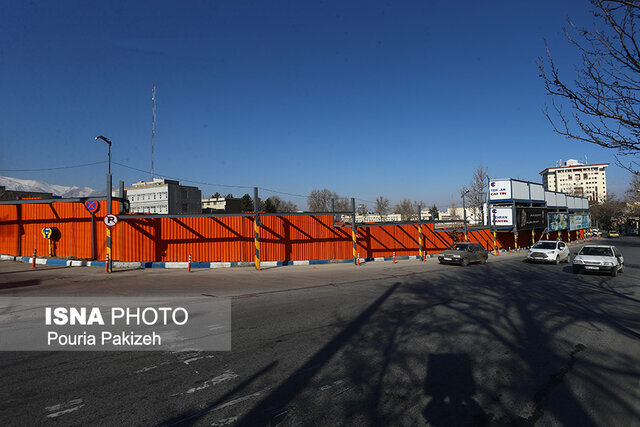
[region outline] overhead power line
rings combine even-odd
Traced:
[[[44,171],[57,170],[77,168],[84,167],[93,166],[95,165],[107,163],[107,161],[100,161],[91,163],[75,165],[56,167],[47,168],[25,169],[0,169],[0,172],[29,172]]]

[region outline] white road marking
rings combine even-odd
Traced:
[[[233,417],[221,419],[212,423],[211,426],[217,427],[222,426],[230,425],[237,421],[239,416],[235,416]]]
[[[204,382],[199,386],[191,388],[184,393],[191,394],[197,391],[203,390],[212,386],[215,385],[232,380],[239,376],[232,371],[228,370],[222,374],[208,380]]]
[[[55,418],[68,413],[76,411],[85,406],[82,399],[75,399],[68,402],[60,404],[53,405],[48,407],[45,407],[45,411],[52,412],[46,416],[48,418]]]

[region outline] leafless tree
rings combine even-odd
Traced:
[[[357,214],[362,215],[366,215],[367,211],[367,207],[366,203],[362,203],[357,206]]]
[[[327,212],[331,210],[331,199],[335,200],[335,211],[351,211],[351,205],[349,199],[346,197],[341,197],[336,193],[326,188],[321,190],[313,190],[308,197],[307,202],[310,212]]]
[[[410,199],[404,198],[397,203],[394,208],[394,213],[401,215],[401,219],[405,221],[410,219],[416,214],[416,210],[414,208],[413,204]]]
[[[291,212],[295,212],[299,209],[295,203],[288,201],[286,201],[277,196],[270,196],[265,202],[265,206],[269,202],[273,207],[273,212],[280,212],[284,213]]]
[[[390,207],[390,203],[389,199],[388,199],[383,196],[379,196],[381,197],[376,198],[375,212],[381,216],[389,214],[391,210]]]
[[[466,196],[467,207],[471,208],[472,212],[477,213],[480,217],[474,218],[478,221],[482,220],[485,216],[484,210],[486,201],[486,194],[488,186],[489,175],[488,174],[488,168],[481,165],[479,165],[474,172],[468,188],[469,192]]]
[[[640,175],[633,175],[631,180],[629,189],[626,190],[625,195],[625,200],[630,203],[636,203],[640,202]]]
[[[452,198],[450,202],[449,210],[451,213],[450,218],[453,219],[459,219],[459,217],[456,211],[457,211],[458,207],[454,199]]]
[[[636,159],[640,152],[640,111],[639,107],[640,93],[640,47],[636,28],[640,12],[640,0],[590,0],[597,23],[592,28],[580,27],[570,21],[570,29],[564,31],[568,40],[582,55],[582,63],[576,67],[576,75],[571,77],[561,76],[547,44],[547,60],[540,59],[538,64],[547,94],[553,97],[551,112],[548,105],[545,112],[555,132],[576,140],[599,145],[616,151],[616,158],[619,165],[636,173],[640,172],[640,164]],[[631,160],[624,163],[618,155],[629,155]],[[565,105],[571,109],[570,114],[564,110]]]

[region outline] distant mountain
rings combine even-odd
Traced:
[[[34,180],[26,180],[10,177],[0,176],[0,186],[4,186],[8,190],[52,193],[54,195],[64,197],[87,197],[104,195],[104,190],[100,191],[88,187],[66,186],[50,184]]]

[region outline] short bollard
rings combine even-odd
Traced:
[[[393,255],[393,264],[397,263],[396,262],[396,254],[394,250]]]
[[[188,257],[188,272],[191,272],[191,267],[192,259],[190,254]]]
[[[358,252],[357,254],[357,264],[359,267],[360,263],[360,257]]]
[[[106,257],[105,268],[105,273],[109,273],[109,257],[108,253]]]
[[[32,268],[35,268],[36,264],[36,250],[35,248],[33,252],[32,263]]]

